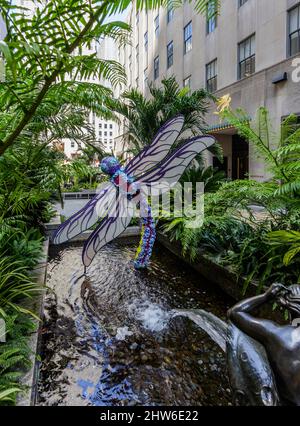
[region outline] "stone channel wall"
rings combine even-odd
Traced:
[[[182,249],[179,242],[171,242],[162,232],[158,232],[157,237],[159,242],[167,249],[198,272],[209,281],[219,286],[223,291],[236,300],[242,299],[243,278],[238,280],[235,274],[214,262],[209,258],[199,254],[196,262],[191,262],[182,255]],[[36,321],[37,327],[37,331],[30,336],[30,345],[32,352],[31,359],[32,363],[32,367],[24,376],[21,383],[28,387],[28,391],[19,397],[17,405],[22,406],[34,405],[36,394],[36,390],[38,375],[39,362],[36,356],[38,352],[39,336],[39,331],[40,323]],[[58,215],[48,224],[46,224],[46,233],[49,237],[44,243],[42,257],[39,263],[33,272],[39,287],[45,287],[46,279],[48,254],[49,246],[51,243],[51,235],[60,224],[60,216]],[[140,226],[134,226],[128,228],[118,237],[122,239],[131,239],[140,235]],[[30,307],[41,319],[43,315],[43,310],[44,292],[34,302]],[[72,242],[83,242],[89,237],[92,231],[86,231],[72,240]],[[252,289],[248,295],[255,293],[255,287],[250,286]]]

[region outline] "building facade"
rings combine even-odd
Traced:
[[[93,128],[95,137],[93,145],[103,149],[103,151],[109,154],[119,154],[119,126],[117,122],[112,120],[108,120],[91,112],[89,115],[89,125]],[[85,47],[82,51],[82,54],[87,55],[96,55],[100,59],[116,61],[120,58],[116,44],[112,38],[105,38],[98,41],[94,40],[89,48]],[[65,155],[69,158],[76,158],[81,147],[80,148],[74,140],[66,139],[64,141],[64,149]],[[99,80],[91,79],[90,83],[99,83],[106,87],[112,89],[108,81],[104,80],[97,81]],[[120,88],[118,87],[113,90],[115,97],[118,97],[120,93]]]
[[[260,105],[268,108],[275,130],[279,130],[282,119],[293,112],[300,116],[300,40],[300,0],[221,0],[221,7],[218,15],[213,13],[214,2],[212,0],[209,14],[205,16],[196,13],[192,4],[185,2],[182,7],[174,10],[170,7],[153,11],[136,12],[134,5],[129,13],[128,20],[133,29],[132,42],[124,55],[129,87],[138,87],[145,95],[149,95],[148,83],[160,84],[162,78],[174,75],[180,84],[194,90],[205,87],[217,97],[230,93],[233,108],[242,107],[253,120]],[[269,176],[265,166],[255,156],[249,144],[238,136],[236,130],[219,121],[212,108],[207,118],[209,131],[219,140],[223,147],[225,160],[222,166],[228,176],[234,179],[250,177],[259,180],[264,180]],[[217,164],[217,160],[208,155],[208,162]]]

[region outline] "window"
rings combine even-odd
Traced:
[[[289,52],[290,56],[292,56],[298,53],[300,53],[300,5],[298,5],[298,6],[289,11],[289,17],[288,15],[289,23]]]
[[[207,34],[209,34],[213,32],[216,29],[217,25],[217,17],[216,0],[209,0],[208,4],[207,5]]]
[[[147,30],[144,34],[144,47],[146,53],[148,50],[148,32]]]
[[[144,71],[144,87],[147,87],[148,85],[148,80],[147,71],[147,67]]]
[[[217,89],[217,59],[213,61],[206,65],[206,87],[208,92],[212,93],[216,91]]]
[[[107,123],[105,123],[104,126],[105,129],[107,129]]]
[[[155,36],[158,37],[159,33],[159,15],[157,15],[154,20],[154,26]]]
[[[187,88],[191,89],[191,76],[186,77],[183,81],[183,87],[189,87]]]
[[[184,53],[186,53],[192,50],[192,22],[189,22],[184,28]]]
[[[102,137],[102,131],[99,131],[99,136]]]
[[[167,23],[170,23],[172,21],[174,14],[174,9],[172,5],[173,4],[168,4],[167,11]]]
[[[109,127],[111,129],[113,129],[113,124],[110,124]]]
[[[107,136],[107,131],[105,131],[104,134],[104,136]]]
[[[113,134],[113,132],[111,130],[109,133],[109,136],[112,136]]]
[[[99,127],[101,130],[102,126],[102,123],[99,123]]]
[[[239,0],[238,4],[239,6],[240,7],[244,5],[248,0]]]
[[[75,148],[75,142],[73,141],[71,141],[71,148]]]
[[[139,73],[139,50],[138,52],[139,47],[137,44],[136,49],[136,71],[138,75]]]
[[[159,56],[157,56],[154,60],[154,79],[156,80],[159,76]]]
[[[253,35],[247,39],[239,44],[239,78],[241,79],[249,76],[254,73],[255,73],[255,35]]]
[[[167,46],[167,68],[170,68],[173,64],[173,41],[171,41]]]

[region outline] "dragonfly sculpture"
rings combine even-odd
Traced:
[[[85,243],[82,255],[83,264],[87,267],[91,264],[97,252],[109,242],[115,239],[129,226],[136,207],[139,207],[142,224],[141,240],[134,263],[136,269],[147,268],[149,263],[156,235],[154,218],[152,216],[151,208],[147,201],[147,192],[154,186],[159,189],[160,194],[165,193],[176,185],[186,168],[197,155],[214,144],[216,140],[211,136],[200,136],[190,139],[175,149],[170,150],[182,131],[184,123],[183,115],[179,115],[164,124],[154,138],[152,143],[131,160],[126,166],[122,167],[115,157],[107,157],[103,159],[100,165],[102,171],[110,176],[110,180],[104,184],[101,190],[86,206],[76,213],[60,226],[53,236],[54,244],[60,244],[73,238],[90,228],[100,220],[99,224]]]

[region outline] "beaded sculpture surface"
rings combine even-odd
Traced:
[[[160,194],[164,194],[176,185],[181,176],[194,158],[200,153],[214,144],[216,140],[211,136],[199,136],[188,140],[170,152],[175,142],[182,131],[185,117],[179,115],[170,120],[159,130],[151,144],[143,150],[123,168],[115,157],[111,156],[103,159],[100,166],[101,170],[110,177],[109,181],[104,183],[99,192],[86,206],[63,223],[54,234],[53,239],[54,243],[59,244],[71,239],[90,228],[99,221],[98,225],[85,243],[82,256],[83,263],[86,267],[91,264],[97,252],[105,245],[120,235],[129,226],[135,211],[139,211],[142,228],[140,244],[137,251],[134,263],[135,269],[144,269],[148,266],[156,236],[155,223],[148,200],[148,195],[153,187],[160,188]]]

